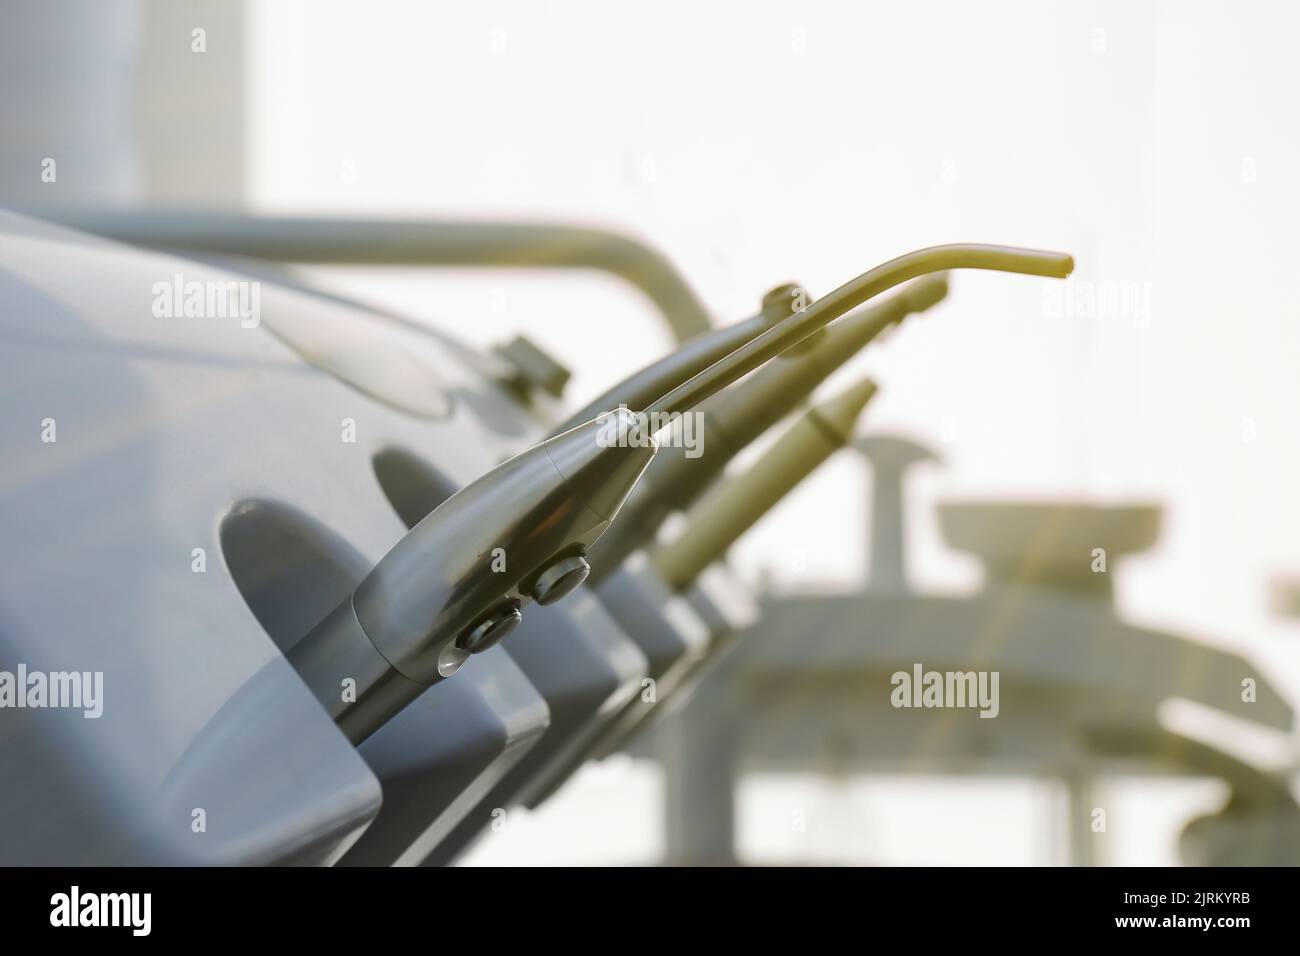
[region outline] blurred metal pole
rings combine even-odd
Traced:
[[[247,215],[189,210],[40,209],[22,210],[82,230],[127,243],[179,251],[192,251],[297,263],[408,266],[595,269],[618,276],[643,291],[663,315],[678,342],[712,328],[706,309],[679,271],[664,255],[637,240],[606,230],[548,223],[252,217]]]
[[[70,0],[45,0],[6,6],[0,32],[0,204],[44,209],[158,202],[233,206],[245,198],[245,4],[196,0],[105,0],[92,4]]]
[[[120,64],[129,76],[134,65],[134,128],[142,201],[149,203],[231,207],[244,203],[247,185],[247,35],[245,3],[207,0],[140,0],[139,49],[135,64]]]
[[[907,583],[904,484],[905,474],[914,464],[925,461],[938,461],[939,457],[929,449],[905,438],[881,434],[866,437],[854,445],[871,464],[870,525],[868,535],[868,590],[892,593],[906,593],[909,589]]]
[[[46,0],[36,3],[5,5],[0,26],[0,199],[0,205],[129,202],[139,199],[137,144],[131,134],[134,88],[131,75],[137,59],[140,7],[136,0],[105,0],[91,5],[75,0]]]
[[[655,735],[655,746],[664,775],[666,863],[673,864],[729,865],[736,862],[735,803],[738,781],[737,760],[741,741],[737,729],[741,721],[732,704],[732,695],[716,682],[710,692],[691,698],[689,709],[679,707],[662,721]]]
[[[1067,809],[1066,832],[1069,853],[1067,862],[1069,866],[1090,867],[1105,865],[1102,843],[1105,839],[1105,831],[1093,832],[1093,810],[1097,807],[1095,781],[1091,775],[1081,772],[1068,774],[1064,779]]]

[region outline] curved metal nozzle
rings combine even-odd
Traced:
[[[907,255],[876,268],[810,305],[744,348],[752,350],[766,342],[768,351],[778,351],[788,338],[814,343],[810,347],[786,348],[780,361],[767,365],[744,382],[715,394],[736,367],[719,363],[679,389],[676,395],[711,377],[702,393],[711,395],[700,408],[711,453],[694,459],[667,451],[656,458],[614,524],[592,551],[593,573],[597,579],[613,570],[633,551],[653,541],[657,530],[672,512],[688,506],[721,474],[730,458],[800,404],[825,379],[876,338],[914,312],[922,311],[945,299],[949,289],[947,267],[1015,266],[1033,274],[1065,275],[1074,265],[1070,256],[988,246],[943,246]],[[902,276],[918,276],[889,298],[868,302],[826,329],[835,317],[873,293],[903,281]],[[656,405],[669,405],[678,399],[666,394]],[[732,364],[739,351],[724,361]],[[783,342],[771,343],[779,335]]]
[[[961,268],[970,268],[1058,278],[1067,277],[1073,271],[1073,257],[1067,254],[1019,248],[977,244],[949,244],[924,249],[905,254],[863,273],[751,341],[655,401],[643,411],[648,415],[674,415],[687,411],[755,369],[770,359],[795,346],[846,312],[902,282],[927,274]]]

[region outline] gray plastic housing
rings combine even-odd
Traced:
[[[706,654],[715,636],[683,595],[671,592],[643,552],[636,552],[616,571],[597,584],[596,592],[603,605],[643,652],[647,660],[647,676],[653,683],[609,718],[584,755],[600,758],[617,749],[629,733],[657,707],[662,706],[665,696]]]
[[[531,614],[502,645],[547,702],[552,722],[541,738],[464,817],[459,826],[424,859],[425,865],[448,864],[464,853],[491,824],[497,811],[520,804],[533,805],[535,798],[561,783],[584,757],[595,736],[604,729],[611,717],[623,709],[639,690],[648,666],[644,655],[591,592],[581,588],[545,613]]]
[[[426,456],[460,485],[537,440],[543,430],[484,375],[474,353],[436,335],[403,331],[356,307],[260,282],[260,316],[189,315],[163,291],[177,278],[216,286],[247,279],[200,264],[105,242],[0,212],[0,375],[7,413],[0,417],[0,670],[102,673],[103,711],[96,719],[70,708],[0,708],[0,864],[247,864],[335,862],[381,807],[381,784],[284,658],[293,625],[273,636],[250,607],[223,552],[222,526],[238,509],[280,510],[324,531],[319,562],[373,566],[406,531],[375,477],[374,457],[391,447]],[[512,747],[482,726],[544,727],[546,706],[500,647],[481,654],[482,669],[498,668],[509,693],[492,695],[462,684],[474,705],[458,709],[478,779]],[[291,622],[329,609],[299,606],[273,589],[280,581],[298,582],[283,593],[325,601],[288,568],[270,568],[261,611],[266,621]],[[398,383],[439,393],[420,415],[386,400]],[[304,362],[302,343],[332,335],[342,344]],[[331,554],[332,541],[344,541],[351,554]]]
[[[485,653],[471,658],[452,679],[429,689],[359,746],[360,752],[383,785],[384,801],[378,816],[341,860],[340,865],[381,866],[415,866],[438,847],[493,786],[536,746],[548,723],[548,707],[504,654]]]

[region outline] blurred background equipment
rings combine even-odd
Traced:
[[[683,804],[669,819],[687,831],[669,835],[668,844],[697,861],[734,859],[734,788],[744,769],[802,770],[826,774],[920,772],[1049,776],[1060,780],[1073,804],[1063,839],[1042,838],[1068,847],[1070,862],[1090,865],[1105,861],[1106,829],[1095,829],[1096,779],[1157,772],[1218,776],[1234,788],[1266,779],[1267,812],[1290,823],[1296,807],[1281,779],[1255,771],[1202,743],[1162,744],[1177,738],[1159,724],[1159,704],[1177,696],[1280,731],[1290,731],[1295,714],[1271,685],[1257,688],[1266,705],[1243,702],[1239,677],[1253,673],[1248,662],[1179,637],[1125,625],[1113,612],[1108,569],[1100,569],[1092,549],[1101,549],[1111,562],[1154,544],[1160,509],[1043,502],[944,504],[939,518],[951,545],[980,554],[987,570],[985,590],[971,599],[918,594],[901,579],[903,528],[876,523],[870,552],[886,579],[869,581],[858,595],[781,594],[764,601],[759,620],[718,672],[672,718],[669,792]],[[911,672],[919,661],[927,670],[999,673],[1001,694],[995,719],[984,721],[972,710],[940,709],[919,713],[890,705],[890,675]],[[935,457],[921,446],[896,436],[874,435],[858,444],[874,465],[873,489],[901,513],[901,468]],[[1235,859],[1288,859],[1295,846],[1255,842]],[[720,785],[720,767],[730,767],[731,785]],[[1215,861],[1234,859],[1220,851]]]

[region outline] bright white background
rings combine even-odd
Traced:
[[[1050,314],[1045,281],[958,273],[950,300],[853,364],[829,388],[871,369],[883,387],[870,413],[872,429],[904,432],[943,451],[944,466],[918,473],[908,490],[913,582],[922,589],[969,590],[979,584],[978,566],[944,547],[931,517],[936,499],[972,496],[1158,500],[1168,507],[1162,544],[1118,571],[1119,606],[1128,619],[1244,650],[1271,679],[1300,692],[1300,630],[1271,613],[1268,587],[1275,576],[1300,572],[1300,309],[1293,291],[1300,192],[1300,70],[1294,52],[1300,6],[1283,2],[531,3],[282,2],[250,5],[251,201],[258,211],[564,219],[613,226],[646,238],[677,261],[720,322],[749,315],[768,286],[793,278],[820,295],[869,266],[914,247],[952,241],[990,241],[1073,251],[1080,283],[1140,283],[1151,309],[1064,318]],[[742,805],[742,844],[754,857],[1041,863],[1051,854],[1025,836],[1027,821],[1051,813],[1052,795],[1020,783],[853,782],[751,781]],[[330,278],[426,315],[472,341],[493,342],[526,325],[578,371],[569,393],[576,402],[667,348],[668,336],[643,298],[610,278],[483,273],[453,276],[403,273]],[[783,587],[851,587],[864,576],[866,471],[847,453],[836,458],[747,538],[734,557],[748,575],[768,569]],[[588,772],[552,805],[481,851],[482,860],[651,860],[659,847],[654,770],[622,762]],[[1129,827],[1112,841],[1115,862],[1174,860],[1168,838],[1191,809],[1216,805],[1214,789],[1116,787]],[[766,824],[789,802],[830,801],[844,826],[793,846]]]

